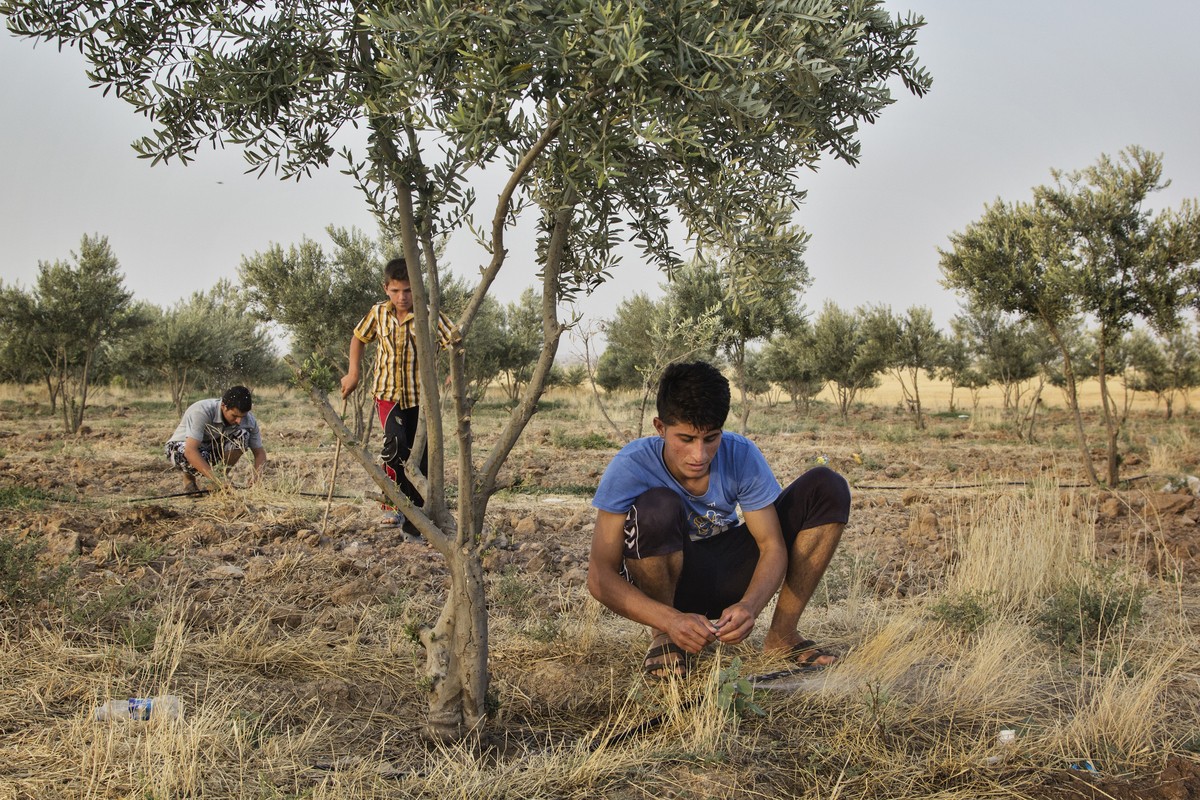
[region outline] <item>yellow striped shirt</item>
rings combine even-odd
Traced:
[[[415,337],[415,315],[410,312],[404,320],[398,320],[393,305],[385,300],[374,305],[353,331],[354,336],[365,344],[378,341],[379,345],[375,363],[372,393],[375,398],[395,402],[401,409],[419,405],[420,388]],[[442,345],[448,344],[453,334],[453,324],[442,313],[439,320],[438,337]]]

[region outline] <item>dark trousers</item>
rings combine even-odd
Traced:
[[[627,516],[625,526],[625,559],[635,559],[666,555],[683,551],[683,565],[673,604],[679,610],[716,618],[729,606],[742,599],[756,567],[759,554],[757,543],[744,524],[708,538],[694,541],[690,537],[686,510],[682,498],[670,489],[660,487],[649,490],[638,497]],[[789,552],[801,531],[832,523],[845,524],[849,519],[850,491],[844,478],[826,467],[818,467],[804,473],[780,493],[774,504],[778,514],[785,545]]]
[[[381,457],[385,471],[396,483],[401,492],[418,506],[423,505],[424,499],[405,473],[405,467],[410,458],[419,417],[419,407],[398,408],[395,402],[378,399],[375,401],[383,431],[384,439]],[[419,460],[419,467],[422,474],[427,472],[427,450],[423,448]]]

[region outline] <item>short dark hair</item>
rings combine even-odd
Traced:
[[[385,286],[393,280],[398,281],[410,282],[406,261],[403,257],[397,257],[392,259],[387,262],[384,268],[384,282]]]
[[[222,397],[221,402],[228,408],[235,408],[243,412],[249,412],[252,407],[252,395],[250,389],[244,386],[236,385],[226,390]]]
[[[730,389],[728,381],[717,368],[706,362],[699,361],[688,363],[677,363],[667,366],[660,378],[657,397],[657,416],[667,425],[686,423],[701,431],[717,430],[722,428],[727,418],[730,406]]]

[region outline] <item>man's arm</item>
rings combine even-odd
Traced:
[[[222,482],[217,478],[210,465],[201,454],[199,447],[200,441],[192,437],[186,437],[184,444],[183,453],[186,459],[191,466],[211,481],[219,488]]]
[[[777,512],[773,504],[756,511],[743,513],[746,526],[758,546],[759,558],[750,582],[742,599],[725,610],[718,622],[720,630],[717,638],[724,643],[735,643],[743,641],[752,631],[756,618],[778,590],[786,573],[788,557]]]
[[[357,386],[360,379],[360,367],[365,344],[356,336],[352,336],[349,349],[349,365],[347,374],[341,378],[340,384],[341,388],[341,397],[346,398]],[[257,452],[256,454],[256,465],[257,463]]]
[[[619,615],[668,634],[675,643],[689,652],[698,652],[715,638],[716,629],[701,615],[684,613],[652,598],[630,583],[621,574],[624,550],[624,514],[598,511],[589,560],[588,581],[589,592],[601,603]]]
[[[267,455],[264,447],[260,446],[251,448],[254,455],[254,473],[250,484],[256,483],[262,476],[264,467],[267,460]]]

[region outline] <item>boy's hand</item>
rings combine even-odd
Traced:
[[[726,609],[721,616],[714,624],[718,631],[715,637],[723,643],[732,644],[741,642],[749,635],[753,628],[756,620],[754,615],[742,603],[736,603]]]
[[[348,373],[340,379],[341,397],[345,398],[354,391],[358,384],[359,379],[357,375],[353,375]]]

